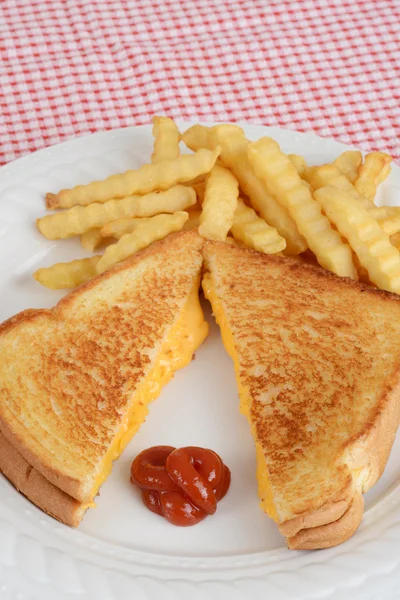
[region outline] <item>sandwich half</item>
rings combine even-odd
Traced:
[[[208,241],[203,250],[206,272],[203,279],[203,288],[222,332],[225,347],[234,361],[242,411],[248,417],[256,449],[259,493],[263,509],[277,524],[290,549],[311,549],[332,547],[348,539],[358,528],[364,511],[363,496],[378,480],[385,467],[400,419],[400,297],[334,275],[320,268],[287,258],[266,255],[232,245]]]
[[[113,464],[145,419],[149,402],[155,399],[176,370],[186,366],[207,335],[208,327],[204,320],[198,297],[202,260],[202,237],[192,231],[169,236],[69,294],[53,310],[26,310],[0,325],[0,470],[19,490],[44,511],[66,524],[77,526],[110,472]]]

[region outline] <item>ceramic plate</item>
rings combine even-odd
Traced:
[[[274,523],[261,512],[257,493],[254,447],[247,422],[238,410],[238,398],[233,369],[209,310],[204,307],[211,326],[210,335],[190,365],[178,373],[151,408],[147,420],[114,467],[96,502],[97,508],[89,511],[78,530],[71,529],[46,516],[21,495],[0,475],[0,599],[53,600],[179,600],[254,600],[299,600],[309,598],[389,599],[400,598],[400,438],[396,441],[383,477],[366,496],[366,511],[361,527],[354,537],[340,547],[316,552],[289,552]],[[42,288],[31,276],[38,267],[86,256],[78,240],[50,242],[41,237],[35,227],[35,219],[44,214],[44,194],[136,167],[149,160],[152,147],[151,127],[146,126],[101,133],[70,141],[23,158],[0,169],[0,321],[25,308],[52,307],[63,294]],[[157,444],[210,446],[221,455],[232,471],[232,487],[215,515],[192,528],[176,528],[146,510],[129,480],[130,463],[140,450]],[[245,133],[253,140],[265,134],[274,137],[285,151],[304,155],[310,165],[329,162],[348,146],[308,134],[244,124]],[[393,205],[400,201],[400,169],[396,167],[382,187],[378,201]],[[192,123],[178,123],[183,129]]]

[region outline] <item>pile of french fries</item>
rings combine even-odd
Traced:
[[[364,157],[357,151],[345,151],[331,164],[309,166],[302,156],[284,154],[275,140],[265,137],[251,143],[239,126],[229,124],[210,127],[196,125],[181,134],[172,119],[157,116],[153,120],[154,150],[149,164],[99,181],[46,195],[46,208],[57,211],[37,220],[38,230],[50,240],[79,236],[86,251],[102,251],[92,257],[39,269],[33,276],[42,284],[52,289],[73,288],[101,273],[172,232],[196,228],[203,237],[243,245],[268,254],[285,254],[318,264],[337,275],[363,281],[385,290],[400,293],[400,207],[379,207],[374,204],[377,187],[390,173],[391,156],[382,152],[372,152]],[[184,143],[193,153],[180,155],[180,142]]]

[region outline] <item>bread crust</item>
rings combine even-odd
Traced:
[[[333,547],[342,543],[349,539],[357,530],[361,522],[364,511],[364,503],[363,496],[357,492],[354,497],[347,511],[337,520],[318,527],[314,527],[300,530],[297,534],[287,539],[288,548],[294,550],[306,550],[323,549]]]
[[[341,518],[349,508],[353,500],[355,489],[353,478],[349,475],[346,486],[337,493],[337,499],[330,499],[315,511],[305,513],[279,524],[279,531],[286,537],[294,537],[300,530],[318,527],[334,522]]]
[[[69,497],[76,499],[80,503],[86,495],[87,498],[87,492],[81,482],[66,475],[54,468],[44,462],[26,447],[23,441],[12,430],[7,422],[0,417],[0,433],[13,447],[18,455],[25,460],[28,465],[43,476],[50,484],[59,489]],[[0,471],[4,472],[2,468],[2,464],[0,461]],[[8,476],[6,477],[11,480]]]
[[[356,483],[357,487],[362,493],[366,493],[379,479],[383,473],[391,450],[400,421],[400,364],[388,383],[386,389],[382,395],[374,414],[363,435],[356,439],[349,442],[345,452],[345,461],[353,473],[358,469],[362,469],[362,475]]]
[[[26,496],[29,500],[45,512],[59,521],[73,527],[77,527],[81,521],[86,511],[86,507],[51,483],[37,470],[28,463],[0,431],[0,470],[16,489]]]

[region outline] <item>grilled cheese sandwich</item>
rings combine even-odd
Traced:
[[[198,297],[202,259],[201,249],[204,242],[197,232],[189,231],[167,237],[69,294],[51,311],[26,311],[0,325],[0,468],[13,484],[41,508],[65,523],[77,526],[111,471],[112,465],[146,418],[149,403],[157,397],[176,371],[189,363],[208,332]]]
[[[331,547],[346,540],[357,530],[363,514],[363,494],[378,480],[384,469],[400,419],[400,297],[334,275],[320,268],[289,258],[270,256],[228,244],[208,241],[203,250],[206,272],[203,278],[203,288],[221,330],[224,344],[234,363],[242,412],[247,416],[256,447],[258,488],[264,511],[273,518],[292,549],[310,549]]]

